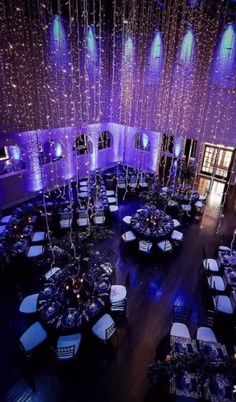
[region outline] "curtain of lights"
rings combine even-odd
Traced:
[[[236,34],[235,25],[230,13],[230,1],[220,0],[212,4],[207,0],[122,0],[118,1],[94,0],[70,1],[38,0],[0,0],[0,68],[0,77],[2,89],[0,115],[4,132],[26,132],[28,137],[28,166],[32,173],[31,182],[32,192],[42,189],[46,193],[58,188],[58,195],[65,194],[67,187],[71,209],[73,204],[72,183],[76,183],[77,193],[79,178],[97,168],[97,130],[104,121],[124,125],[124,155],[133,151],[127,147],[131,127],[140,132],[153,131],[174,136],[173,155],[163,154],[163,169],[169,182],[175,170],[175,180],[179,181],[185,138],[197,138],[200,145],[195,166],[194,184],[196,184],[203,156],[205,142],[224,145],[234,114],[235,106]],[[61,145],[62,158],[67,159],[63,173],[52,157],[49,163],[42,166],[36,155],[43,145],[44,138],[51,142],[58,140]],[[73,148],[76,138],[81,134],[87,134],[91,137],[93,154],[77,155]],[[144,154],[136,152],[133,161],[139,170],[148,169]],[[170,171],[167,165],[168,157],[171,161]],[[158,177],[159,160],[155,169]],[[225,197],[221,206],[222,211]]]

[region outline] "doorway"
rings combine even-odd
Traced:
[[[201,170],[201,174],[208,176],[214,176],[214,178],[222,180],[227,181],[230,173],[234,155],[234,148],[225,147],[209,144],[205,144],[204,154],[203,159]]]

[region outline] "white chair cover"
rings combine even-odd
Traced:
[[[136,240],[136,236],[132,231],[128,231],[122,234],[122,238],[124,241],[125,242],[130,242]]]
[[[116,203],[117,202],[116,197],[108,197],[107,200],[108,198],[108,203],[111,204]]]
[[[40,294],[36,293],[28,296],[23,299],[20,305],[19,310],[20,312],[28,314],[35,313],[37,312],[37,307],[38,295]]]
[[[162,251],[164,252],[168,252],[173,250],[172,244],[171,244],[169,240],[164,240],[162,241],[157,243],[158,248]]]
[[[34,232],[32,236],[31,241],[32,243],[36,243],[45,241],[46,237],[46,232],[42,231],[37,231],[39,232]]]
[[[180,337],[191,338],[190,335],[190,333],[188,327],[187,328],[186,324],[176,322],[172,324],[170,334],[172,336],[176,336]]]
[[[115,194],[116,193],[112,190],[106,190],[106,195],[109,196],[114,196]]]
[[[93,218],[93,219],[94,224],[101,225],[99,224],[104,224],[105,220],[105,216],[103,215],[95,215]]]
[[[2,224],[8,224],[10,221],[12,217],[12,215],[9,215],[2,217],[0,221]]]
[[[89,219],[87,218],[81,218],[83,217],[77,219],[77,223],[79,227],[85,227],[89,225]]]
[[[131,221],[131,216],[127,216],[129,215],[125,216],[122,218],[122,220],[125,224],[130,225]]]
[[[219,272],[219,267],[217,261],[214,259],[208,258],[203,260],[203,265],[204,269],[208,270],[212,272]]]
[[[146,252],[144,253],[149,253],[151,251],[153,244],[152,246],[152,242],[143,240],[140,240],[139,243],[139,251]]]
[[[213,276],[208,277],[208,283],[211,289],[214,289],[218,291],[225,291],[226,287],[223,278],[221,276],[217,276],[211,275]]]
[[[26,352],[30,352],[45,341],[47,338],[47,333],[42,326],[40,322],[36,322],[30,326],[23,334],[20,339],[20,341],[23,347]]]
[[[125,300],[125,299],[127,295],[127,291],[125,286],[121,285],[113,285],[111,286],[110,297],[110,302],[113,303],[121,302],[121,301]]]
[[[75,334],[68,335],[62,336],[60,336],[57,341],[57,350],[56,348],[57,358],[60,360],[68,360],[72,359],[77,355],[81,342],[81,336],[80,332]]]
[[[172,240],[181,241],[183,240],[183,233],[179,231],[175,230],[172,232],[171,238]]]
[[[233,309],[231,301],[229,297],[225,295],[219,295],[215,297],[214,298],[214,304],[217,312],[223,313],[228,315],[232,315],[233,313]]]
[[[95,336],[104,341],[105,341],[115,333],[116,329],[114,321],[110,315],[108,314],[104,314],[94,325],[92,328],[92,331]],[[110,327],[112,330],[107,335],[107,331]]]
[[[217,342],[216,336],[215,335],[212,329],[208,327],[200,327],[197,329],[197,333],[196,338],[198,341],[213,342]]]
[[[181,226],[181,224],[177,219],[173,219],[174,228],[176,228],[180,226]]]
[[[116,205],[110,205],[109,208],[110,212],[117,212],[118,210],[118,206]]]
[[[33,245],[32,247],[31,245],[28,251],[26,256],[28,257],[26,258],[35,258],[43,255],[44,249],[43,245]]]

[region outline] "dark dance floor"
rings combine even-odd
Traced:
[[[0,343],[0,389],[2,397],[6,395],[4,401],[81,402],[117,402],[164,401],[158,391],[154,396],[150,391],[147,379],[147,365],[154,359],[157,347],[168,334],[171,325],[173,305],[189,306],[192,311],[190,325],[191,336],[195,336],[199,310],[206,308],[206,296],[201,285],[201,263],[204,247],[208,257],[213,257],[221,238],[217,232],[219,208],[219,203],[210,202],[207,206],[201,221],[188,223],[183,226],[184,238],[183,246],[177,254],[166,259],[161,258],[157,253],[152,256],[139,255],[135,246],[126,245],[121,242],[122,227],[121,220],[123,216],[134,213],[141,203],[141,199],[130,195],[120,206],[118,217],[112,221],[113,237],[97,243],[97,249],[101,251],[111,249],[117,254],[116,271],[116,283],[124,285],[128,272],[130,279],[128,298],[127,317],[118,321],[118,344],[107,348],[91,336],[84,339],[77,360],[71,363],[58,363],[49,343],[30,364],[25,361],[19,348],[19,338],[31,321],[17,311],[22,297],[40,290],[42,283],[40,279],[46,270],[42,268],[29,272],[20,265],[9,271],[4,270],[1,274],[0,314],[1,320]],[[233,196],[228,200],[224,209],[224,222],[220,228],[223,239],[223,244],[230,245],[236,224],[235,200]],[[233,333],[227,332],[227,323],[216,328],[217,338],[224,343],[232,342]],[[14,277],[11,273],[17,270],[18,274]]]

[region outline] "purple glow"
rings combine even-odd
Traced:
[[[163,64],[163,48],[162,37],[160,32],[157,32],[154,37],[150,50],[149,61],[148,80],[153,83],[157,83],[160,81],[160,77]]]
[[[232,88],[234,86],[234,82],[233,78],[235,73],[236,67],[236,38],[235,25],[229,24],[224,31],[216,52],[216,56],[213,64],[212,75],[212,83],[215,85],[224,87],[228,88]]]
[[[21,159],[21,151],[20,147],[19,147],[16,145],[10,145],[8,148],[9,157],[11,160],[15,160],[16,161]]]
[[[180,57],[180,61],[184,63],[184,67],[186,67],[190,66],[190,65],[193,60],[194,56],[194,52],[195,40],[194,35],[192,29],[189,29],[185,34],[183,39],[181,48]]]
[[[68,41],[65,28],[64,26],[62,17],[58,15],[57,15],[53,17],[51,32],[51,51],[53,56],[53,60],[57,68],[64,70],[64,69],[67,70],[68,66]]]

